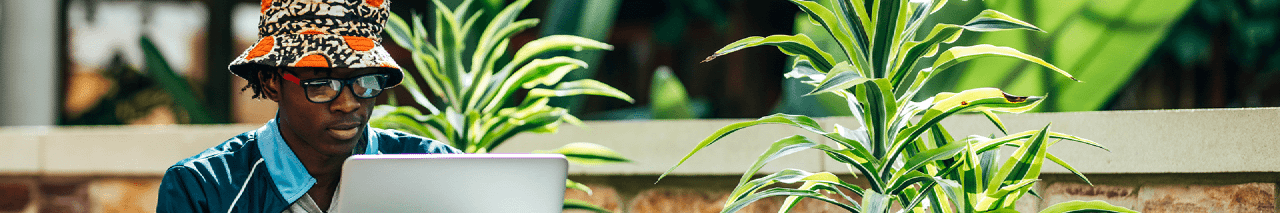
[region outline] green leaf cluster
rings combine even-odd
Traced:
[[[588,67],[586,61],[562,56],[544,58],[542,54],[554,51],[612,50],[612,45],[581,37],[566,35],[552,35],[532,40],[509,54],[511,37],[538,24],[538,19],[517,19],[518,14],[529,4],[531,0],[520,0],[500,8],[481,5],[473,9],[473,0],[465,0],[457,7],[451,9],[439,0],[433,0],[434,6],[432,28],[426,28],[422,17],[414,13],[408,21],[395,13],[390,15],[386,30],[396,44],[410,51],[418,76],[425,80],[422,85],[410,74],[402,83],[417,103],[425,107],[429,112],[423,113],[413,107],[385,105],[376,106],[369,124],[373,127],[398,130],[447,142],[466,153],[488,153],[516,135],[527,132],[542,133],[555,133],[562,122],[582,126],[582,122],[563,108],[548,105],[550,98],[586,95],[604,96],[634,102],[630,96],[606,84],[590,79],[561,82],[565,74]],[[591,165],[630,162],[625,157],[603,146],[587,143],[575,143],[553,150],[539,152],[564,154],[571,163]],[[565,208],[576,209],[601,210],[597,207],[581,201],[567,200]],[[565,187],[591,192],[586,186],[568,180]],[[512,101],[521,91],[524,99],[517,102]]]
[[[835,142],[833,147],[801,135],[782,138],[767,149],[742,177],[726,203],[723,212],[733,212],[759,199],[776,196],[787,197],[779,212],[788,212],[800,199],[813,199],[833,204],[851,212],[886,212],[897,207],[906,212],[1012,212],[1016,200],[1027,194],[1035,195],[1033,187],[1046,160],[1063,166],[1088,182],[1080,172],[1046,151],[1048,147],[1063,139],[1103,148],[1093,141],[1051,131],[1047,124],[1043,129],[1009,134],[995,112],[1023,113],[1037,106],[1045,97],[1010,95],[997,88],[978,88],[955,93],[940,93],[917,102],[920,89],[931,77],[960,63],[983,57],[1009,57],[1041,65],[1075,81],[1070,74],[1045,61],[1012,48],[989,45],[961,46],[939,51],[939,44],[954,42],[966,31],[979,32],[1014,30],[1042,31],[1037,27],[994,10],[985,10],[964,24],[939,24],[919,41],[915,33],[926,18],[943,7],[947,0],[833,0],[829,7],[812,1],[790,0],[810,17],[809,23],[822,27],[838,44],[841,53],[834,54],[823,51],[805,34],[745,38],[725,46],[706,60],[755,46],[772,46],[797,59],[786,76],[816,87],[809,95],[831,93],[843,98],[861,128],[851,130],[838,124],[828,131],[808,116],[777,114],[758,119],[729,125],[710,135],[659,179],[664,177],[697,152],[735,131],[762,124],[783,124],[800,128]],[[804,150],[819,150],[834,160],[847,165],[851,173],[860,174],[870,185],[866,188],[844,182],[829,172],[814,173],[793,169],[751,179],[769,161]],[[1002,137],[971,136],[955,140],[939,122],[956,113],[982,113],[1006,135]],[[1099,202],[1069,202],[1049,207],[1043,212],[1070,212],[1079,211],[1128,212],[1132,211]],[[1017,152],[999,164],[1000,147],[1017,147]],[[802,184],[798,188],[770,187],[777,183]],[[916,64],[921,58],[935,57],[934,64]]]

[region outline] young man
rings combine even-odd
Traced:
[[[429,153],[457,153],[461,152],[443,143],[395,131],[367,127],[375,97],[384,90],[398,85],[404,77],[398,66],[378,42],[388,16],[388,2],[384,0],[263,0],[259,30],[260,41],[229,65],[230,72],[247,80],[255,98],[265,98],[279,103],[276,117],[261,128],[238,135],[221,144],[175,164],[166,171],[160,189],[157,212],[323,212],[332,205],[344,160],[354,154]]]

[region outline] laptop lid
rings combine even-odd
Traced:
[[[348,158],[344,164],[332,212],[556,212],[561,212],[563,203],[568,164],[563,155],[557,154],[387,154],[383,155],[358,155]]]

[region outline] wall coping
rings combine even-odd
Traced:
[[[1239,173],[1280,172],[1280,158],[1273,157],[1280,149],[1280,108],[1248,108],[1244,109],[1215,109],[1009,114],[1000,116],[1011,132],[1039,129],[1052,122],[1051,130],[1091,139],[1109,148],[1110,152],[1077,143],[1061,143],[1049,148],[1051,152],[1084,173],[1103,174],[1204,173]],[[243,132],[256,129],[259,124],[229,125],[90,126],[74,127],[0,127],[0,162],[0,175],[84,176],[89,175],[160,176],[168,166]],[[515,153],[552,149],[571,142],[592,142],[607,146],[632,159],[634,163],[603,166],[573,166],[569,171],[576,175],[655,175],[663,173],[691,150],[694,145],[716,130],[729,124],[754,119],[702,119],[694,120],[588,121],[586,128],[564,125],[557,134],[524,134],[513,138],[494,152]],[[675,171],[675,175],[740,175],[773,141],[796,134],[830,143],[825,138],[786,125],[764,125],[739,130],[697,154]],[[848,174],[848,169],[816,151],[803,151],[775,161],[760,171],[765,174],[792,167],[813,172],[824,171]],[[999,131],[980,115],[959,115],[942,122],[955,137],[995,134]],[[844,117],[815,118],[827,130],[836,124],[858,128],[852,118]],[[1045,165],[1043,173],[1061,174],[1069,172],[1056,165]],[[1007,157],[1013,150],[1005,150],[1002,157]]]

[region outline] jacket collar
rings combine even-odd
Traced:
[[[315,178],[311,176],[295,154],[288,146],[282,138],[276,118],[272,119],[265,125],[257,130],[257,144],[273,182],[282,197],[290,203],[295,202],[305,194],[316,182]],[[379,143],[372,129],[366,125],[365,135],[366,139],[355,146],[355,150],[364,150],[358,154],[380,154],[378,147]]]

